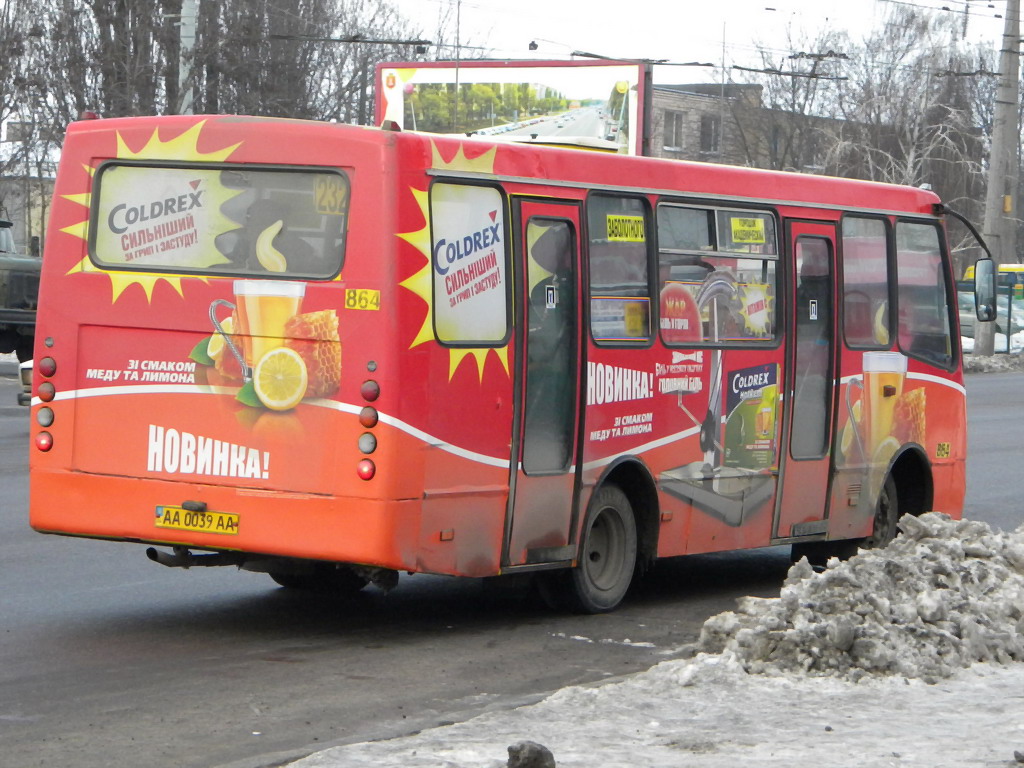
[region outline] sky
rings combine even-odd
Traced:
[[[798,41],[801,29],[812,36],[827,28],[847,29],[856,40],[884,22],[890,12],[899,6],[926,8],[963,17],[963,8],[970,6],[967,39],[994,43],[1002,36],[1003,20],[997,17],[1005,8],[1005,0],[721,0],[715,3],[698,0],[518,0],[394,0],[401,13],[421,26],[427,39],[434,39],[439,15],[447,13],[453,20],[458,12],[461,44],[488,48],[493,58],[520,58],[543,57],[564,60],[577,50],[609,57],[662,59],[677,63],[735,64],[761,66],[758,48],[770,49],[781,64],[792,50],[786,43],[786,27],[792,28]],[[661,82],[715,81],[719,75],[713,67],[673,67],[674,73],[655,74]],[[530,41],[537,42],[537,51],[529,51]]]
[[[1015,532],[996,531],[980,521],[959,521],[931,513],[901,521],[903,533],[885,549],[862,552],[847,562],[831,561],[824,572],[815,572],[803,561],[792,567],[778,598],[740,598],[737,609],[708,619],[696,648],[662,648],[666,660],[647,671],[598,685],[563,688],[534,705],[488,711],[468,721],[392,739],[332,747],[290,765],[299,768],[504,768],[509,746],[528,739],[550,750],[559,768],[719,768],[818,765],[865,768],[1006,768],[1024,762],[1024,525]],[[629,639],[576,636],[566,641],[630,643]]]

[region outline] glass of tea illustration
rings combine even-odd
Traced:
[[[899,352],[882,352],[865,352],[863,356],[863,416],[867,431],[867,456],[870,460],[884,440],[892,433],[895,403],[902,393],[907,367],[907,358]]]
[[[237,330],[243,342],[244,356],[248,366],[252,369],[269,350],[285,345],[285,326],[288,320],[299,313],[304,294],[305,284],[300,282],[263,280],[238,280],[233,283],[239,326]]]

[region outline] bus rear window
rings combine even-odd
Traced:
[[[263,169],[160,166],[111,162],[99,168],[90,229],[90,256],[96,265],[110,269],[139,269],[151,272],[258,275],[264,278],[277,276],[327,279],[336,276],[342,267],[349,200],[349,179],[338,170]]]

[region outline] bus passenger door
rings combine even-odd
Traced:
[[[781,484],[773,534],[777,539],[825,533],[830,480],[832,435],[836,403],[835,362],[835,226],[831,223],[792,221],[786,223],[791,275],[787,335],[785,409],[785,450],[782,459]]]
[[[514,200],[516,328],[515,369],[517,400],[511,449],[511,487],[502,564],[517,565],[570,560],[575,554],[570,544],[576,487],[579,410],[580,341],[578,267],[580,257],[579,210],[578,204],[520,199]]]

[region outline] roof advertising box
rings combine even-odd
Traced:
[[[569,144],[630,154],[641,154],[642,138],[641,122],[644,82],[644,65],[604,60],[542,61],[473,60],[457,62],[386,63],[378,65],[376,75],[376,122],[391,121],[401,129],[543,143]]]

